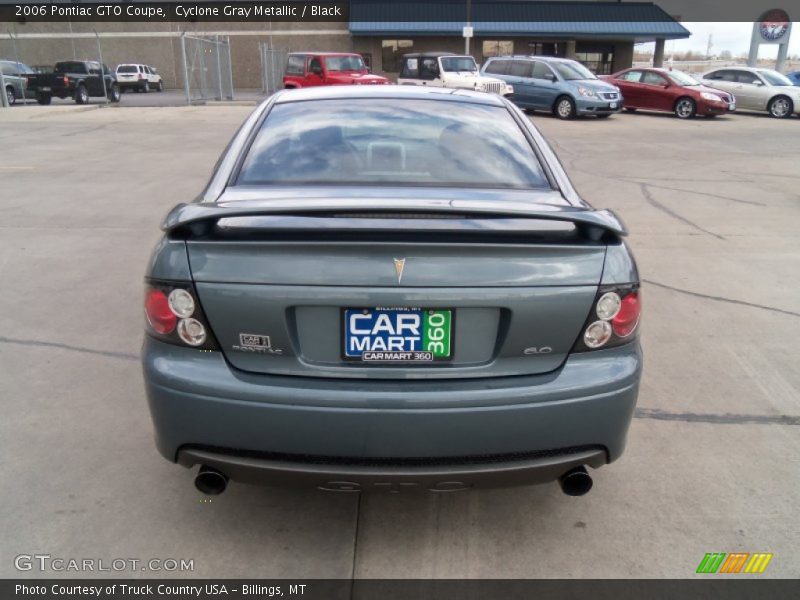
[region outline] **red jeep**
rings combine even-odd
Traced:
[[[339,85],[364,85],[387,84],[391,83],[387,78],[371,74],[365,64],[361,55],[348,53],[291,53],[288,57],[285,74],[283,79],[284,87],[289,89],[316,86]]]

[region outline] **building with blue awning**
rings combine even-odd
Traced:
[[[375,70],[390,73],[397,72],[402,55],[411,52],[444,51],[463,53],[467,48],[479,63],[492,56],[519,54],[530,54],[569,57],[579,60],[598,73],[609,73],[632,65],[634,43],[656,42],[655,63],[661,65],[665,40],[690,37],[690,32],[653,2],[589,2],[520,0],[434,0],[427,1],[350,0],[350,18],[348,26],[356,50],[365,55]],[[467,43],[462,34],[467,23],[472,27],[472,37]]]

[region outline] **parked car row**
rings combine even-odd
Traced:
[[[520,107],[529,111],[548,111],[563,119],[589,115],[606,118],[623,109],[629,111],[646,110],[670,112],[682,120],[700,116],[713,117],[740,109],[765,111],[778,119],[800,113],[800,88],[793,83],[800,82],[800,72],[785,76],[773,70],[760,68],[730,67],[710,71],[699,78],[684,72],[661,68],[629,68],[610,75],[597,76],[579,62],[564,58],[525,55],[490,57],[480,69],[472,56],[441,52],[404,54],[397,84],[472,90],[499,94],[510,98]],[[331,85],[389,84],[388,78],[372,75],[359,54],[324,53],[293,53],[289,54],[283,87],[290,89]]]
[[[0,60],[0,67],[2,71],[8,105],[13,105],[18,101],[29,99],[44,105],[50,104],[53,97],[74,99],[77,104],[85,104],[93,97],[107,97],[112,102],[119,102],[121,92],[130,89],[137,91],[148,92],[152,90],[163,91],[163,80],[156,69],[148,65],[128,63],[118,65],[114,71],[96,61],[59,61],[52,67],[39,66],[32,68],[21,62],[9,60]]]

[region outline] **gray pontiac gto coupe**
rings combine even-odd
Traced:
[[[199,469],[194,482],[200,491],[216,495],[232,481],[308,486],[331,491],[411,490],[448,491],[559,480],[566,494],[582,495],[593,485],[585,466],[599,467],[620,457],[636,401],[643,362],[637,333],[640,313],[639,277],[621,222],[609,211],[594,209],[579,197],[547,142],[521,111],[500,96],[456,90],[393,86],[341,87],[280,91],[255,109],[225,150],[206,189],[195,202],[177,205],[163,222],[164,236],[154,251],[146,274],[143,370],[158,449],[168,460]]]

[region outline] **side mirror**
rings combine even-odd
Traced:
[[[667,82],[668,83],[664,83],[662,87],[665,89],[669,89],[671,86],[671,84]]]
[[[551,73],[550,73],[545,77],[552,83],[553,83],[557,82],[557,78],[555,74]]]
[[[753,85],[758,86],[762,86],[764,85],[762,81],[758,80],[755,80],[753,83]]]

